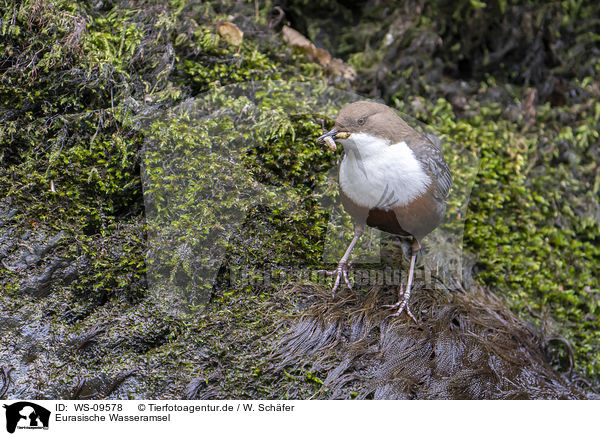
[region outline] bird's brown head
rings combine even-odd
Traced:
[[[333,129],[317,139],[324,142],[328,138],[335,140],[345,140],[349,138],[354,134],[361,133],[367,134],[393,143],[407,136],[412,130],[392,109],[383,104],[367,101],[359,101],[347,105],[343,107],[338,115]]]

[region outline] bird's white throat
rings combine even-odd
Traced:
[[[407,205],[419,196],[425,193],[431,183],[431,179],[425,172],[413,152],[404,141],[389,145],[390,142],[365,133],[353,133],[348,139],[340,141],[345,150],[345,156],[340,167],[339,180],[341,188],[352,201],[362,206],[387,210],[393,207]]]

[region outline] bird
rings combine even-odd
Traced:
[[[384,307],[397,309],[391,316],[399,316],[404,310],[416,322],[409,306],[409,302],[414,273],[416,257],[421,247],[422,239],[440,225],[445,216],[449,194],[452,184],[452,174],[443,156],[441,141],[434,135],[420,133],[411,127],[391,108],[384,104],[370,101],[356,101],[343,107],[339,112],[332,129],[318,138],[318,142],[325,142],[335,151],[337,141],[345,150],[339,169],[339,192],[344,208],[353,219],[354,227],[353,238],[335,270],[327,273],[336,277],[333,287],[333,295],[343,278],[348,287],[352,288],[347,275],[351,253],[367,226],[410,240],[410,265],[406,288],[400,287],[399,302]]]

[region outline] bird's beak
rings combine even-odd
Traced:
[[[325,138],[330,137],[335,140],[336,138],[336,136],[339,132],[335,128],[330,131],[324,134],[317,139],[318,142],[322,142],[325,141]]]
[[[336,145],[334,141],[338,139],[346,139],[350,136],[350,132],[338,130],[335,128],[321,136],[316,140],[319,142],[326,142],[332,150],[336,151]]]

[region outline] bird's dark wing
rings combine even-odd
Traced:
[[[450,170],[443,156],[442,149],[442,144],[439,138],[432,134],[424,134],[415,146],[419,148],[421,160],[425,170],[434,180],[434,196],[440,200],[444,200],[448,198],[450,189],[452,185],[452,178]]]

